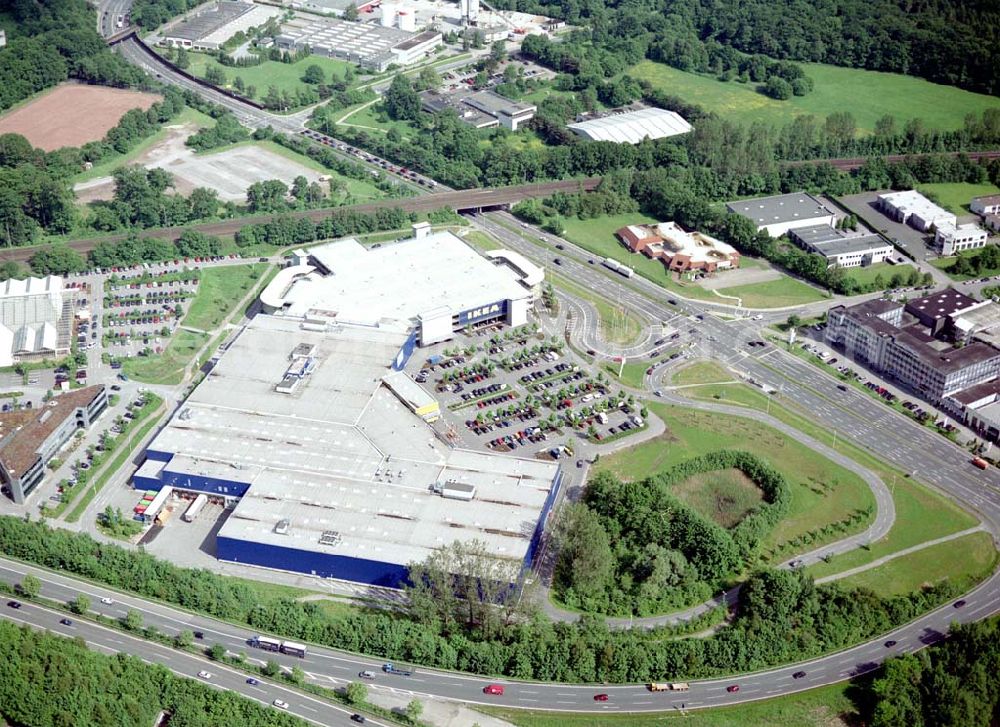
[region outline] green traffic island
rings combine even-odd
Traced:
[[[190,285],[198,282],[201,277],[201,270],[197,268],[185,269],[179,271],[156,273],[145,271],[137,276],[133,277],[120,276],[113,273],[105,280],[105,287],[113,290],[121,288],[138,289],[153,283],[164,283],[177,282]],[[165,257],[164,262],[168,261]]]
[[[557,535],[559,557],[555,572],[553,592],[559,602],[590,612],[619,616],[650,616],[665,614],[701,603],[733,585],[759,557],[760,545],[788,512],[791,491],[783,475],[762,458],[740,450],[722,450],[684,461],[643,481],[623,482],[604,470],[590,481],[581,503],[570,504]]]
[[[762,552],[760,558],[762,562],[771,564],[780,562],[789,556],[802,552],[820,544],[829,542],[834,536],[845,537],[857,531],[862,526],[873,519],[875,512],[873,508],[856,509],[845,517],[835,522],[828,523],[821,527],[800,534],[773,547]],[[831,562],[833,556],[829,554],[823,557],[823,561],[827,563]]]
[[[449,410],[456,412],[480,405],[485,402],[493,402],[490,406],[502,404],[504,401],[511,402],[519,399],[519,394],[508,387],[496,392],[492,392],[477,398],[458,402],[448,406]],[[493,401],[502,397],[503,401],[497,401]]]
[[[615,433],[610,435],[600,435],[592,425],[587,432],[587,439],[591,444],[600,445],[610,444],[642,432],[648,429],[648,421],[642,417],[642,423],[638,425],[634,425],[624,431],[619,430]]]

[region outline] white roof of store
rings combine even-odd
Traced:
[[[0,298],[31,295],[49,295],[62,292],[63,280],[61,276],[48,276],[43,278],[33,277],[28,277],[20,280],[12,278],[0,283]]]
[[[692,130],[692,126],[676,112],[658,108],[646,108],[635,111],[627,112],[571,124],[567,127],[579,135],[592,140],[636,144],[646,138],[657,139],[686,133]]]
[[[456,313],[499,301],[523,299],[530,294],[514,271],[492,263],[450,232],[438,232],[419,239],[415,238],[368,249],[352,238],[311,248],[312,259],[331,273],[314,272],[290,283],[284,278],[274,280],[263,293],[262,299],[283,299],[285,316],[303,317],[318,313],[337,322],[405,329],[421,314],[441,308]]]
[[[553,463],[448,448],[381,383],[407,334],[357,326],[341,326],[323,333],[303,330],[297,321],[258,314],[149,447],[154,450],[175,454],[166,470],[252,483],[250,488],[221,529],[219,536],[401,564],[425,558],[433,549],[457,539],[483,539],[498,556],[522,559],[559,467]],[[300,344],[314,346],[315,367],[289,395],[274,390],[291,363],[290,354]],[[450,480],[476,485],[476,498],[469,502],[442,499],[430,487]],[[326,530],[342,535],[336,548],[319,543]],[[278,521],[289,520],[288,533],[274,532]]]
[[[952,222],[956,221],[956,216],[931,201],[915,190],[902,191],[880,194],[878,198],[888,202],[897,209],[903,212],[916,215],[925,221],[932,222],[936,220],[948,220]]]
[[[522,281],[525,286],[532,287],[541,283],[544,279],[544,270],[533,263],[519,253],[509,250],[503,249],[486,251],[485,255],[492,260],[497,260],[504,261],[518,270],[522,275]]]
[[[437,400],[432,396],[406,373],[402,371],[394,371],[382,377],[382,381],[402,399],[407,402],[415,409],[432,406]]]

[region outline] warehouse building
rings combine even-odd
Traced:
[[[526,324],[538,273],[537,268],[519,272],[512,266],[494,264],[450,232],[429,233],[424,225],[417,225],[419,237],[369,248],[350,238],[311,248],[308,258],[282,270],[262,292],[261,301],[265,312],[303,321],[312,327],[321,328],[346,323],[412,333],[411,346],[432,344],[452,338],[456,331],[487,323],[502,322],[514,327]]]
[[[619,143],[637,144],[648,138],[652,140],[674,136],[690,132],[693,128],[685,119],[675,112],[653,107],[612,113],[598,118],[582,118],[567,127],[577,135],[593,141],[607,141]]]
[[[443,93],[433,89],[420,92],[422,109],[430,113],[437,113],[447,110],[454,111],[461,121],[475,128],[490,128],[500,126],[512,131],[516,131],[533,118],[537,110],[537,106],[513,101],[491,91],[483,91],[470,94],[460,93]]]
[[[931,232],[934,227],[946,223],[953,225],[957,224],[957,216],[933,203],[921,194],[913,190],[879,194],[877,198],[879,209],[887,216],[899,223],[907,224],[922,232]]]
[[[161,44],[183,47],[198,50],[217,50],[238,32],[245,32],[252,28],[265,25],[270,19],[281,15],[281,10],[275,7],[247,2],[234,2],[223,0],[179,22],[161,32]]]
[[[89,427],[108,406],[107,392],[102,384],[68,392],[56,396],[36,409],[27,409],[0,413],[0,484],[5,495],[20,505],[44,478],[46,465],[70,439],[78,429]]]
[[[442,41],[442,34],[434,30],[415,33],[393,28],[329,18],[321,18],[298,15],[293,19],[283,24],[281,33],[275,38],[276,46],[282,50],[298,51],[308,48],[314,54],[348,61],[378,72],[386,71],[391,65],[406,66],[420,61],[433,51]]]
[[[828,225],[813,225],[806,227],[794,228],[788,231],[790,239],[807,251],[821,255],[827,259],[828,266],[847,267],[867,266],[884,261],[892,256],[893,246],[878,234],[849,232],[844,230],[838,230]]]
[[[973,213],[983,216],[1000,214],[1000,195],[990,195],[973,198],[971,201],[970,208]]]
[[[770,236],[776,238],[793,229],[822,225],[832,227],[835,221],[835,214],[817,198],[805,192],[798,192],[726,203],[729,212],[746,217],[754,223],[758,231],[767,231]]]
[[[455,541],[481,540],[515,571],[532,560],[561,481],[559,464],[456,449],[445,443],[421,419],[426,400],[390,369],[399,351],[407,345],[408,333],[375,325],[343,324],[315,331],[300,320],[260,314],[250,322],[147,449],[147,460],[133,478],[136,489],[198,492],[226,498],[232,508],[217,534],[216,549],[219,560],[395,588],[407,579],[408,565]],[[301,379],[295,388],[282,387],[290,376]]]
[[[10,279],[0,283],[0,366],[10,366],[18,362],[43,359],[47,357],[67,355],[71,350],[72,297],[64,299],[62,278],[58,276],[48,276],[44,278],[30,277],[22,280]]]

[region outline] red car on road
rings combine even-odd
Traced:
[[[605,702],[609,700],[609,695],[604,693],[594,695],[594,701]]]
[[[493,684],[485,686],[483,690],[484,694],[497,695],[499,696],[504,694],[504,687],[500,685]]]
[[[727,692],[733,693],[738,692],[740,688],[739,685],[733,685],[727,687]]]

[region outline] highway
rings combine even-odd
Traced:
[[[206,658],[158,644],[72,615],[27,601],[22,601],[19,610],[3,605],[3,617],[18,624],[24,624],[70,638],[82,638],[91,649],[105,654],[128,653],[148,663],[159,663],[179,675],[196,679],[213,688],[238,693],[249,699],[277,710],[272,701],[279,699],[289,704],[288,712],[317,725],[349,725],[354,711],[262,677],[257,677],[258,685],[248,684],[245,673]],[[387,727],[387,723],[370,718],[367,723]],[[197,676],[200,671],[206,671],[212,676],[207,680]],[[68,616],[72,625],[65,625],[59,622]]]
[[[803,690],[849,678],[872,667],[888,656],[915,651],[942,638],[952,622],[967,622],[981,619],[999,610],[996,601],[983,597],[1000,587],[1000,575],[996,575],[965,597],[967,604],[961,609],[948,604],[870,643],[804,663],[735,677],[690,682],[690,691],[683,693],[651,693],[642,685],[574,685],[491,679],[416,667],[411,678],[381,673],[381,659],[312,646],[304,659],[263,652],[258,655],[247,643],[256,632],[250,629],[191,614],[180,610],[0,557],[0,578],[15,584],[29,571],[42,581],[41,595],[66,603],[81,593],[90,596],[94,609],[110,617],[123,618],[129,608],[142,613],[144,624],[172,636],[184,630],[203,631],[205,645],[221,644],[234,653],[245,652],[260,663],[271,658],[287,667],[300,665],[314,683],[332,687],[356,680],[359,670],[376,670],[377,678],[368,684],[371,689],[392,689],[423,697],[437,697],[469,703],[575,712],[645,712],[684,708],[691,709],[737,704]],[[225,668],[165,647],[75,619],[74,636],[79,635],[105,650],[127,651],[146,659],[166,664],[179,673],[194,677],[202,668],[220,676],[214,682],[268,703],[277,696],[290,703],[297,713],[321,724],[342,725],[341,709],[330,705],[334,712],[318,713],[319,705],[295,691],[266,683],[258,694],[237,675],[222,677]],[[0,614],[61,632],[58,613],[26,605],[19,611],[0,605]],[[487,684],[503,684],[506,693],[498,697],[482,693]],[[609,694],[608,702],[596,702],[593,698],[596,693]],[[110,606],[101,605],[100,598],[111,596],[116,602]],[[735,694],[726,691],[733,683],[741,687]],[[892,639],[898,643],[888,649],[883,642]],[[793,679],[793,673],[806,671],[803,678]]]

